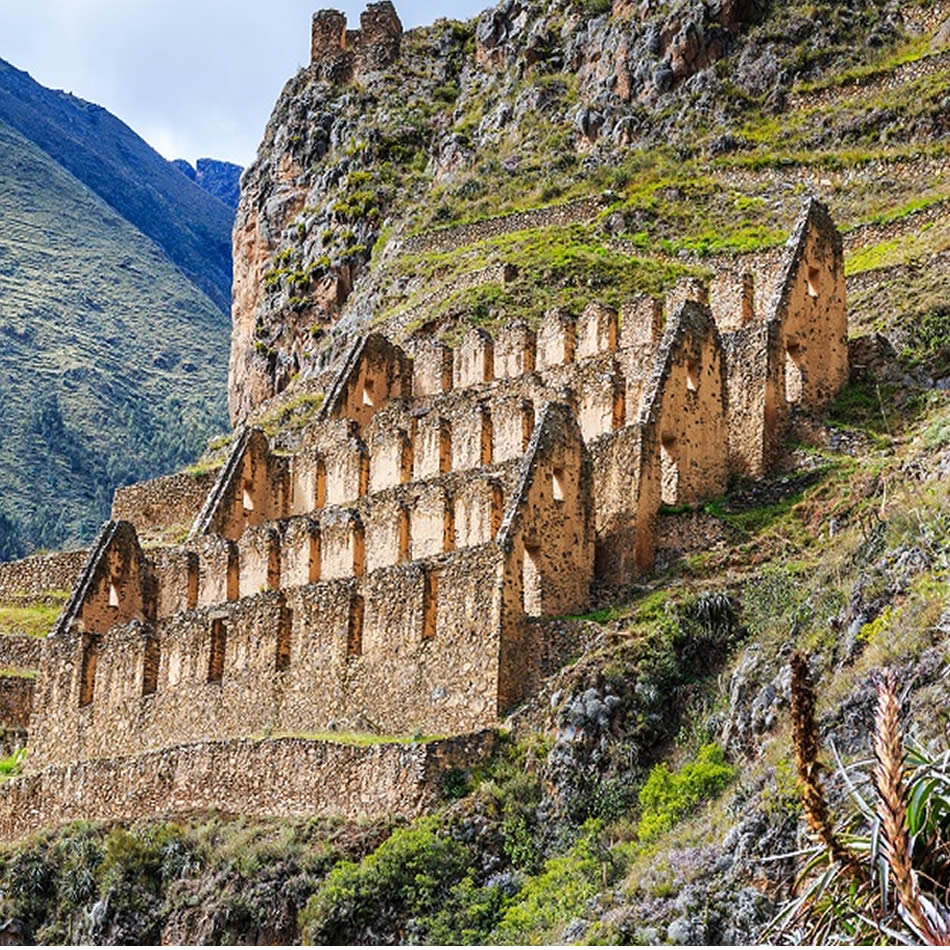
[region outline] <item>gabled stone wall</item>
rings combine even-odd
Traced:
[[[98,537],[67,608],[43,651],[31,727],[31,771],[118,754],[135,757],[210,738],[223,743],[261,734],[306,734],[342,728],[389,734],[471,732],[492,725],[533,690],[559,650],[538,640],[537,618],[585,610],[591,584],[628,584],[653,565],[662,504],[692,505],[723,492],[731,473],[764,473],[776,455],[793,404],[820,406],[842,386],[848,369],[841,241],[822,206],[808,205],[781,258],[721,272],[711,285],[683,281],[665,302],[640,297],[618,312],[594,302],[579,317],[551,310],[534,330],[517,323],[492,336],[473,328],[453,350],[435,339],[413,339],[406,350],[376,332],[353,342],[343,355],[315,424],[292,444],[272,445],[260,429],[239,431],[184,545],[142,551],[132,523],[110,522]],[[326,17],[319,42],[330,43],[341,22]]]

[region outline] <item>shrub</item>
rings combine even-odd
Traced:
[[[702,746],[695,761],[684,766],[674,773],[662,762],[653,768],[639,795],[639,803],[643,810],[638,830],[641,840],[648,841],[671,829],[676,823],[689,814],[701,803],[716,796],[731,782],[736,770],[726,762],[723,751],[716,743]]]
[[[9,777],[19,774],[26,756],[27,751],[24,747],[16,751],[10,756],[0,759],[0,777]]]
[[[318,944],[350,942],[376,924],[407,914],[420,914],[438,905],[465,875],[472,860],[471,852],[466,846],[442,835],[436,818],[426,818],[407,828],[398,829],[375,851],[358,864],[350,861],[342,862],[326,878],[300,915],[301,932],[305,941]]]
[[[583,15],[591,17],[603,15],[610,12],[612,7],[612,0],[580,0],[579,6]]]
[[[566,854],[547,860],[542,873],[528,880],[516,899],[506,910],[489,942],[505,944],[546,943],[551,930],[558,924],[581,914],[586,903],[599,892],[607,877],[611,876],[613,866],[610,852],[602,846],[600,839],[601,823],[595,820],[585,824],[581,838]]]

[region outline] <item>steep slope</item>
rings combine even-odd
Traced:
[[[176,159],[171,163],[201,188],[234,209],[238,206],[240,194],[240,177],[243,170],[240,166],[227,162],[206,158],[199,158],[194,167],[186,160]]]
[[[230,247],[233,212],[224,203],[192,183],[129,128],[103,108],[62,92],[46,89],[23,72],[0,59],[0,118],[42,149],[160,247],[188,278],[224,312],[230,308],[231,263]]]
[[[0,359],[0,403],[4,412],[0,433],[0,510],[12,523],[0,518],[0,549],[9,555],[24,547],[53,546],[88,540],[107,514],[114,486],[171,469],[190,460],[202,447],[209,431],[223,427],[225,360],[229,323],[218,307],[176,268],[164,251],[19,132],[0,121]]]
[[[939,73],[906,90],[887,109],[863,100],[837,111],[804,95],[809,83],[860,64],[856,76],[897,56],[909,65],[927,58],[938,9],[871,2],[771,3],[743,0],[713,4],[686,0],[644,4],[538,0],[502,4],[469,23],[440,22],[405,33],[395,62],[339,82],[332,54],[291,78],[276,105],[256,160],[247,171],[235,232],[235,275],[230,406],[233,420],[317,367],[334,340],[326,334],[409,311],[406,323],[425,319],[445,333],[460,319],[489,325],[503,316],[532,318],[548,306],[583,307],[582,287],[615,302],[619,294],[658,289],[680,269],[710,253],[762,249],[781,242],[797,212],[801,189],[818,192],[846,228],[913,197],[915,184],[905,179],[874,189],[870,170],[852,183],[847,172],[941,138],[945,115]],[[572,208],[559,220],[577,225],[571,232],[520,219],[457,233],[446,230],[508,213],[564,203],[573,198],[601,199],[601,207]],[[494,276],[505,263],[518,267],[518,280],[504,285]],[[831,165],[843,170],[834,179],[814,171]]]

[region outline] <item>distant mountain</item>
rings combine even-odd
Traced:
[[[234,209],[184,176],[126,125],[103,108],[66,93],[45,88],[8,63],[0,59],[0,118],[18,131],[99,196],[119,214],[155,242],[178,268],[226,314],[231,310],[231,233]]]
[[[236,209],[240,198],[240,179],[243,168],[232,163],[206,158],[197,159],[196,168],[184,159],[176,159],[171,163],[200,187],[232,208]]]
[[[29,127],[29,136],[0,119],[0,561],[34,549],[87,542],[107,515],[115,486],[180,468],[199,454],[210,434],[228,429],[225,402],[229,338],[230,208],[195,185],[104,109],[38,87],[26,75],[0,63],[0,112]]]

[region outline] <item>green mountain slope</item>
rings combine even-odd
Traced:
[[[102,107],[66,93],[45,88],[23,71],[0,59],[0,118],[33,142],[159,245],[182,271],[226,313],[230,309],[232,209],[208,191],[191,182],[124,123]]]
[[[0,512],[13,522],[0,520],[0,552],[10,555],[25,548],[66,544],[87,539],[106,515],[115,485],[174,468],[195,455],[211,429],[223,426],[229,320],[169,260],[166,254],[63,168],[7,124],[0,122],[0,405],[4,410],[0,435]]]

